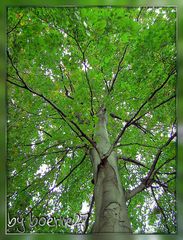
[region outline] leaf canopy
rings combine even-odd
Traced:
[[[162,150],[155,167],[155,173],[151,187],[147,188],[128,201],[128,211],[134,232],[146,233],[151,232],[175,233],[176,229],[176,219],[175,196],[176,148],[175,139],[163,147],[176,130],[175,96],[176,92],[176,56],[175,35],[176,13],[174,8],[115,8],[111,7],[91,8],[16,8],[8,8],[8,81],[7,86],[8,118],[8,211],[11,217],[28,214],[31,208],[35,216],[75,217],[77,213],[80,214],[84,202],[90,204],[94,187],[91,181],[93,177],[91,162],[87,153],[92,146],[83,133],[92,140],[97,120],[97,112],[102,103],[106,106],[108,114],[108,131],[112,144],[127,122],[132,120],[115,146],[115,150],[119,157],[119,169],[121,180],[125,190],[130,190],[137,186],[147,174],[153,164],[159,149]],[[57,227],[37,226],[31,228],[27,226],[26,231],[45,232],[84,232],[86,219],[74,227],[69,225]],[[94,218],[94,211],[92,211],[87,232],[90,231]],[[16,226],[9,231],[14,232],[23,231]]]

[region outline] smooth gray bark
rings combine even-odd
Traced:
[[[120,180],[118,172],[117,162],[117,158],[115,153],[113,151],[107,159],[103,159],[102,156],[106,154],[111,146],[109,139],[106,124],[107,126],[107,122],[106,111],[104,107],[99,110],[98,116],[98,123],[96,127],[95,134],[95,138],[97,151],[93,148],[90,152],[91,158],[93,163],[94,185],[95,183],[94,194],[96,210],[96,217],[94,226],[92,232],[131,232],[131,228],[130,223],[127,212],[126,201],[125,196]]]

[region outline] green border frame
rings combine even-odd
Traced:
[[[148,240],[181,240],[183,235],[183,188],[181,180],[183,180],[183,164],[182,160],[183,152],[183,13],[183,1],[179,0],[112,0],[91,0],[85,1],[87,0],[47,0],[43,1],[39,0],[31,0],[27,2],[22,0],[1,0],[0,7],[0,54],[0,79],[3,81],[0,81],[0,127],[1,131],[0,140],[1,163],[0,166],[0,181],[1,179],[0,190],[0,239],[16,239],[20,240],[27,239],[31,240],[54,239],[76,240],[93,239],[105,239],[122,240],[128,238],[128,240],[141,240],[139,239]],[[5,206],[6,202],[5,198],[6,194],[6,149],[7,144],[6,133],[6,118],[7,114],[6,99],[6,61],[6,11],[7,7],[12,6],[42,6],[55,7],[62,6],[67,7],[76,6],[80,7],[81,6],[91,7],[98,6],[110,6],[127,7],[154,6],[155,7],[177,7],[177,36],[176,40],[177,50],[177,67],[178,71],[177,86],[177,102],[176,106],[178,126],[177,128],[178,132],[177,149],[177,182],[176,186],[177,190],[177,210],[178,230],[176,235],[158,235],[148,234],[142,235],[138,234],[134,235],[120,234],[112,233],[114,234],[103,234],[81,235],[55,234],[49,234],[47,233],[43,234],[39,233],[27,234],[5,234],[6,226],[5,218],[6,214]]]

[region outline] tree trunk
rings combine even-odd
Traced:
[[[128,217],[126,204],[124,192],[119,178],[117,163],[117,157],[113,151],[108,158],[102,161],[102,156],[108,151],[111,145],[110,143],[106,126],[107,124],[107,118],[106,109],[102,107],[98,114],[98,123],[96,127],[95,134],[95,138],[97,150],[93,148],[90,153],[93,165],[94,183],[95,185],[94,192],[96,211],[96,216],[95,223],[93,227],[93,232],[120,232],[127,233],[131,232],[130,222]]]

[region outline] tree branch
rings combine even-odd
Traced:
[[[87,71],[86,59],[85,54],[86,48],[85,51],[83,51],[76,37],[72,37],[75,41],[82,55],[84,67],[85,77],[86,78],[90,93],[90,101],[91,113],[90,111],[91,116],[94,116],[93,101],[93,93],[90,82]]]
[[[44,133],[50,137],[52,137],[52,135],[43,129],[38,128],[38,131],[40,131]]]
[[[148,179],[146,180],[150,179],[152,175],[154,175],[153,173],[155,169],[155,167],[161,154],[163,149],[170,144],[171,141],[175,138],[177,134],[175,132],[168,140],[159,150],[156,155],[154,161],[148,174],[146,178]]]
[[[138,15],[136,19],[137,23],[139,21],[140,17],[141,14],[143,9],[145,8],[143,7],[141,7]]]
[[[107,153],[102,157],[104,158],[108,158],[112,152],[114,148],[121,138],[128,127],[133,123],[140,119],[140,118],[135,119],[136,117],[139,113],[150,100],[154,97],[156,93],[162,89],[168,81],[171,76],[175,73],[176,73],[176,68],[174,67],[168,75],[164,82],[156,89],[153,92],[147,99],[140,107],[136,112],[131,118],[124,126],[121,130],[116,138],[116,139],[109,149]],[[171,98],[172,100],[172,97]],[[167,103],[167,100],[166,101]]]
[[[79,138],[83,141],[81,137],[82,136],[83,137],[97,150],[96,147],[96,145],[93,140],[88,137],[79,127],[73,120],[69,120],[65,113],[54,104],[51,100],[46,97],[41,93],[36,92],[36,91],[29,87],[20,75],[18,70],[15,66],[11,57],[8,51],[7,50],[7,54],[10,61],[19,79],[23,84],[24,85],[23,88],[24,88],[30,92],[40,97],[41,98],[55,109],[72,130],[73,131],[74,131]],[[71,125],[71,124],[75,126],[80,133],[82,135],[80,136],[78,133]]]
[[[70,147],[69,146],[65,148],[61,149],[57,150],[59,151],[53,151],[49,152],[46,150],[52,149],[50,148],[56,147],[61,144],[58,143],[56,144],[54,144],[44,149],[41,153],[35,154],[30,154],[29,157],[31,157],[27,159],[23,162],[21,164],[27,163],[29,161],[34,157],[36,158],[41,156],[45,156],[46,154],[46,156],[52,154],[56,154],[65,152],[69,151],[73,148],[74,149],[80,149],[84,147],[86,147],[86,145],[81,145]]]
[[[22,16],[11,30],[10,30],[6,33],[9,34],[14,30],[15,30],[20,23],[22,19],[24,16]]]
[[[44,153],[32,155],[27,159],[23,162],[20,164],[23,165],[21,169],[12,176],[9,176],[8,179],[9,179],[19,176],[19,175],[22,171],[27,170],[27,169],[31,164],[35,163],[35,161],[31,161],[30,163],[30,160],[34,159],[38,159],[40,157],[47,155],[61,153],[66,152],[66,150],[61,150],[59,151],[47,153]],[[28,165],[27,163],[28,161],[29,163]],[[26,163],[26,166],[25,164]]]
[[[151,187],[152,194],[156,203],[156,204],[162,215],[164,219],[165,225],[167,229],[168,233],[170,233],[169,227],[168,226],[166,222],[167,222],[167,219],[163,209],[160,205],[155,195],[153,188]]]
[[[73,100],[75,99],[73,97],[69,95],[69,92],[65,85],[64,86],[66,98],[67,97]]]
[[[91,201],[89,210],[87,218],[85,224],[85,228],[83,232],[85,234],[87,231],[89,224],[89,220],[92,213],[92,211],[94,204],[94,193],[91,200]]]
[[[145,188],[150,187],[153,182],[153,178],[156,172],[155,169],[157,163],[159,159],[163,149],[169,145],[172,140],[176,137],[176,133],[174,133],[168,140],[165,144],[160,147],[155,157],[151,167],[149,171],[144,179],[142,179],[142,181],[139,186],[138,186],[132,190],[127,192],[126,195],[126,200],[128,200],[133,197],[138,193],[145,189]]]
[[[136,121],[134,122],[132,122],[131,125],[133,125],[139,129],[144,133],[147,134],[148,133],[152,135],[153,136],[154,136],[151,132],[151,131],[147,129],[142,126]],[[110,113],[110,116],[115,119],[121,120],[122,122],[123,119],[120,117],[112,113]],[[128,120],[123,120],[126,122],[126,123],[130,121]]]
[[[111,85],[109,89],[109,94],[110,94],[114,87],[114,85],[116,81],[119,74],[119,73],[122,69],[121,65],[123,61],[127,51],[128,45],[129,44],[126,45],[121,58],[118,64],[116,73],[114,75],[113,79],[110,81],[112,82]]]
[[[119,157],[118,155],[118,159],[121,159],[127,162],[130,162],[135,164],[139,166],[141,166],[147,169],[149,169],[149,168],[139,161],[129,158],[123,156]]]
[[[176,156],[173,157],[167,160],[163,163],[154,171],[154,176],[156,173],[159,174],[159,170],[166,164],[175,159]]]
[[[60,160],[53,166],[52,167],[48,172],[46,172],[44,176],[40,179],[40,178],[33,180],[30,184],[20,191],[20,193],[26,190],[36,183],[37,182],[39,182],[39,188],[40,186],[40,182],[44,180],[43,179],[47,176],[55,169],[56,169],[59,164],[64,161],[65,157],[66,157],[68,152],[70,151],[68,150],[67,150]]]
[[[129,121],[129,124],[132,122],[146,104],[154,97],[156,93],[162,89],[166,84],[172,75],[176,72],[176,68],[173,68],[168,75],[164,82],[156,89],[155,90],[147,99],[140,107],[134,115]]]
[[[123,147],[127,146],[136,145],[144,147],[154,148],[158,148],[158,147],[151,145],[144,144],[133,142],[135,143],[126,143],[117,145],[114,147]]]
[[[85,159],[87,154],[85,153],[81,161],[72,169],[71,170],[68,175],[65,176],[60,182],[56,184],[48,191],[43,195],[42,199],[37,202],[33,207],[26,215],[29,215],[33,210],[34,209],[44,200],[47,195],[51,193],[54,189],[60,185],[71,175],[73,171],[83,163]]]
[[[8,82],[20,88],[24,88],[25,90],[25,86],[20,85],[7,79],[7,83]]]
[[[143,117],[148,113],[151,111],[152,111],[159,107],[168,102],[172,99],[176,97],[175,93],[174,95],[171,96],[167,99],[155,106],[152,110],[148,111],[141,115],[139,117],[132,121],[132,123],[134,123],[139,120]]]
[[[41,141],[33,143],[27,144],[22,144],[18,146],[32,147],[31,146],[39,145],[46,142],[46,140],[42,140],[44,141]],[[47,139],[47,141],[48,141],[48,140]]]
[[[145,183],[143,182],[141,182],[137,187],[131,190],[127,190],[125,193],[125,197],[126,201],[130,200],[132,198],[137,194],[144,190],[146,187]]]
[[[119,74],[119,73],[122,69],[121,65],[125,57],[127,50],[127,49],[129,45],[128,43],[127,45],[126,45],[121,58],[118,64],[116,73],[115,74],[112,80],[112,82],[110,88],[108,90],[108,94],[110,94],[114,87],[114,85],[116,81]],[[136,19],[137,23],[139,20],[140,16],[143,9],[143,8],[144,7],[140,8],[140,10]]]

